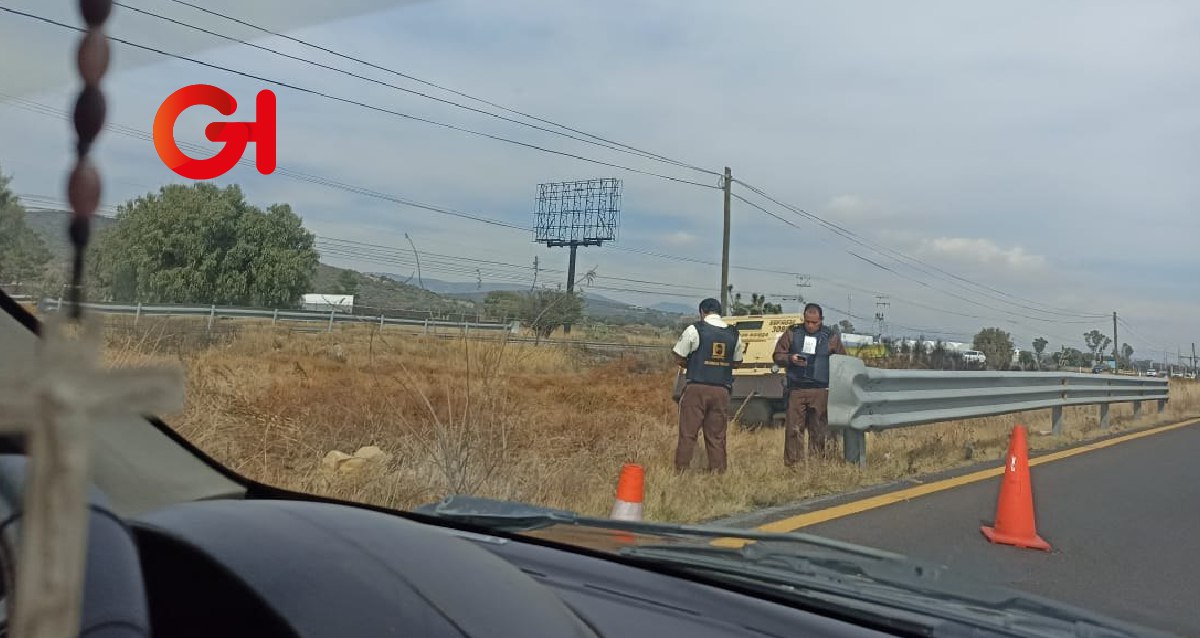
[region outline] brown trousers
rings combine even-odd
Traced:
[[[789,390],[786,418],[784,455],[785,465],[792,466],[800,460],[803,443],[803,433],[807,430],[809,438],[809,449],[812,454],[819,457],[825,457],[829,430],[827,413],[829,390],[820,388],[806,388]]]
[[[725,472],[726,468],[726,433],[728,422],[728,410],[730,399],[730,391],[723,387],[690,383],[685,387],[679,402],[679,433],[675,461],[676,468],[681,471],[686,470],[690,465],[697,442],[699,433],[703,431],[709,471]]]

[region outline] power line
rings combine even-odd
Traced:
[[[359,259],[381,264],[410,266],[413,262],[407,262],[401,258],[342,251],[335,248],[327,248],[321,251],[337,256]],[[588,286],[588,290],[599,290],[630,293],[687,298],[695,298],[696,294],[690,293],[637,289],[625,287],[615,287],[592,284]],[[457,267],[436,263],[432,265],[423,265],[424,269],[436,272],[442,272],[450,274],[475,274],[483,272],[475,268]],[[530,278],[522,278],[511,273],[496,271],[483,273],[490,279],[516,283],[524,283]],[[606,279],[602,275],[597,275],[595,279]]]
[[[487,224],[532,233],[531,228],[491,218],[424,203],[323,177],[279,167],[276,171],[293,179],[404,205]],[[718,267],[720,263],[696,258],[661,253],[643,249],[613,245],[609,248],[653,257]],[[13,101],[20,107],[42,114],[66,117],[66,112],[26,99],[13,97]],[[145,141],[153,141],[149,134],[134,128],[115,124],[106,124],[104,129]],[[803,274],[779,269],[735,265],[730,268],[741,270],[792,276]],[[734,194],[738,199],[797,229],[802,228],[792,221],[774,214],[742,196]],[[1002,313],[1007,312],[946,291],[940,291],[963,301]],[[181,148],[203,151],[203,147],[194,144],[180,143]],[[671,292],[669,296],[692,297],[692,295]],[[788,293],[766,293],[774,297],[789,296]],[[252,161],[243,159],[239,163],[246,166],[253,166]],[[643,291],[648,294],[669,294],[665,292]],[[885,269],[907,279],[904,275],[886,267]],[[827,278],[813,277],[813,279],[836,282]],[[695,290],[710,290],[702,287],[691,286]],[[1012,320],[1013,325],[1030,328]],[[855,288],[842,282],[834,284]],[[465,272],[453,271],[462,274],[475,274]],[[1041,320],[1036,318],[1024,317],[1033,320]]]
[[[325,53],[395,75],[400,77],[517,115],[591,138],[595,140],[629,149],[646,157],[666,162],[716,176],[721,176],[718,172],[673,159],[664,155],[647,151],[631,145],[609,139],[515,109],[454,89],[352,56],[291,36],[182,0],[168,0],[170,1],[250,28],[277,37],[282,38]]]
[[[846,251],[852,256],[903,279],[916,283],[921,286],[967,303],[1001,313],[1008,313],[1008,310],[991,306],[982,302],[933,286],[926,282],[881,264],[851,251]],[[799,225],[768,210],[754,202],[738,194],[732,194],[735,198],[772,217],[794,228],[803,230]],[[1093,324],[1093,320],[1075,321],[1068,321],[1056,318],[1050,319],[1025,315],[1016,315],[1029,320],[1058,324],[1070,323]],[[1077,314],[1072,316],[1078,317],[1085,316]],[[1014,325],[1020,325],[1014,321]]]
[[[107,39],[136,48],[203,66],[334,101],[430,125],[511,144],[537,151],[560,156],[678,183],[712,189],[719,189],[715,185],[703,183],[596,159],[561,150],[553,149],[435,120],[429,119],[304,87],[214,64],[129,41],[115,36],[105,35]],[[48,18],[0,6],[0,10],[82,33],[84,29]]]
[[[318,241],[327,242],[335,246],[339,244],[345,244],[362,249],[362,255],[379,254],[398,257],[402,257],[406,255],[405,251],[387,246],[345,239],[322,236],[318,236]],[[522,271],[530,270],[529,266],[494,260],[487,260],[421,251],[421,256],[447,260],[451,262],[466,262],[518,269]],[[701,291],[709,291],[708,287],[695,286],[676,282],[667,282],[598,274],[597,279],[663,286]],[[565,274],[564,270],[541,267],[539,271],[560,274]]]
[[[473,213],[468,213],[447,207],[430,204],[323,177],[294,170],[278,165],[275,172],[292,179],[403,205],[470,220],[494,226],[529,232],[533,232],[533,228]],[[715,261],[614,244],[606,247],[610,249],[662,259],[717,267],[721,264]],[[7,105],[44,115],[59,117],[70,117],[67,112],[32,100],[0,91],[0,95],[9,101]],[[152,136],[143,130],[110,122],[104,125],[104,129],[119,135],[152,143]],[[731,269],[744,271],[793,276],[804,274],[781,269],[755,266],[731,265]],[[203,153],[207,150],[197,144],[176,141],[181,149]],[[852,289],[865,290],[824,277],[813,277],[819,280],[830,281]],[[241,159],[237,164],[247,167],[254,167],[253,159]]]
[[[1007,299],[1000,299],[986,293],[981,293],[988,297],[1032,311],[1046,314],[1073,317],[1107,317],[1108,313],[1084,313],[1062,309],[1047,310],[1014,302],[1013,299],[1024,301],[1048,308],[1055,307],[1033,300],[1025,299],[998,289],[946,271],[937,266],[879,244],[874,243],[839,225],[798,207],[782,202],[762,189],[741,180],[734,180],[756,194],[797,215],[818,224],[827,230],[845,239],[931,276],[938,276],[935,272],[947,276],[954,281],[946,280],[956,285],[960,282],[1007,297]],[[856,254],[854,256],[870,261]]]
[[[564,137],[584,143],[643,158],[666,163],[715,175],[719,173],[629,147],[618,146],[611,143],[589,139],[567,132],[559,131],[473,107],[408,88],[400,86],[315,61],[311,59],[285,53],[235,37],[220,33],[189,23],[120,2],[114,2],[116,5],[151,17],[269,53],[276,56],[304,63],[351,77],[468,111],[547,133]],[[267,33],[271,31],[259,28]]]

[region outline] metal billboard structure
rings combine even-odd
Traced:
[[[537,188],[534,240],[549,247],[570,247],[570,262],[567,279],[567,291],[573,291],[577,248],[581,246],[600,246],[606,241],[613,241],[617,238],[622,185],[620,180],[613,178],[602,178],[579,181],[548,183],[539,184]]]

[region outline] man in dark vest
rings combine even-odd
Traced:
[[[786,369],[787,405],[784,449],[785,465],[792,466],[800,460],[803,443],[803,432],[808,432],[810,450],[814,455],[825,456],[828,436],[828,403],[830,360],[830,354],[847,354],[839,335],[823,324],[823,311],[818,304],[810,303],[804,308],[804,323],[795,325],[781,335],[776,344],[772,359],[776,364]]]
[[[686,384],[679,401],[679,433],[675,461],[676,470],[685,471],[691,463],[699,432],[703,431],[709,471],[725,472],[726,467],[726,431],[728,423],[728,413],[733,381],[733,370],[743,359],[743,345],[735,328],[727,325],[721,318],[721,304],[715,299],[709,298],[702,301],[699,306],[701,320],[687,326],[673,350],[677,364],[686,369]]]

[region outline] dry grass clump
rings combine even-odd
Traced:
[[[279,486],[407,509],[457,492],[515,500],[603,516],[609,512],[621,463],[638,462],[646,467],[646,517],[651,520],[693,522],[1003,456],[1013,422],[1029,425],[1035,450],[1099,435],[1097,407],[1066,409],[1064,436],[1051,437],[1049,411],[932,425],[869,435],[867,468],[816,459],[790,470],[783,467],[783,432],[778,429],[745,430],[733,425],[729,434],[729,470],[724,476],[702,473],[703,452],[698,452],[693,472],[678,475],[671,469],[678,417],[671,393],[675,372],[666,349],[620,355],[579,346],[513,343],[494,337],[479,340],[445,339],[366,326],[335,326],[333,332],[298,332],[266,322],[218,322],[211,333],[203,319],[142,319],[137,326],[116,321],[109,328],[109,356],[114,364],[166,357],[182,362],[188,372],[188,399],[184,413],[164,418],[201,448],[240,473]],[[1193,415],[1200,411],[1200,385],[1173,381],[1170,408],[1159,417],[1150,402],[1136,424],[1129,405],[1112,407],[1113,431]],[[389,454],[390,460],[347,473],[323,470],[320,461],[331,450],[350,452],[373,444]]]

